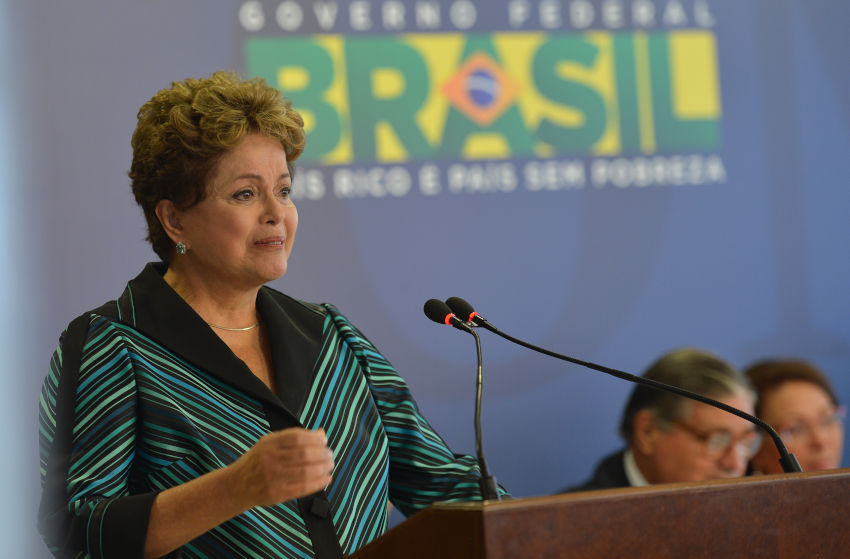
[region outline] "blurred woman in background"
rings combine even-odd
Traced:
[[[845,409],[839,403],[833,389],[825,375],[812,365],[802,360],[770,360],[757,363],[745,370],[756,390],[758,397],[755,409],[756,415],[775,428],[782,438],[791,453],[796,455],[804,471],[824,470],[837,468],[841,466],[844,431],[843,424]],[[782,473],[778,452],[770,439],[765,437],[761,447],[750,463],[752,472],[768,474]]]

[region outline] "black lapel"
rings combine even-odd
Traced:
[[[195,366],[246,393],[283,412],[298,424],[297,415],[285,407],[279,398],[265,386],[210,328],[202,319],[162,278],[166,268],[162,263],[149,263],[137,277],[127,284],[132,298],[133,318],[124,317],[125,321]]]
[[[270,343],[278,396],[283,403],[296,417],[300,417],[303,407],[316,374],[321,345],[324,316],[314,307],[310,307],[268,287],[262,287],[258,294],[257,307],[261,317],[267,327]]]

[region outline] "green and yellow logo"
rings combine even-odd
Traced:
[[[547,158],[561,155],[601,157],[625,154],[650,154],[717,150],[721,136],[721,108],[715,37],[707,29],[661,32],[618,32],[596,31],[580,34],[553,34],[538,32],[496,32],[489,34],[429,33],[377,36],[322,35],[303,37],[251,37],[245,43],[247,70],[281,89],[305,118],[309,144],[301,161],[325,165],[509,158]]]

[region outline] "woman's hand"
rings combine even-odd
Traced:
[[[291,428],[267,434],[234,463],[227,467],[212,471],[193,480],[166,490],[158,494],[153,503],[146,539],[145,558],[161,557],[220,524],[255,506],[272,505],[311,494],[327,486],[331,481],[331,474],[334,466],[332,454],[323,431],[311,431],[300,428]]]
[[[261,505],[272,505],[311,494],[324,488],[331,482],[331,476],[334,465],[332,451],[328,448],[326,435],[323,430],[311,431],[300,428],[291,428],[271,433],[263,437],[247,452],[228,468],[237,497],[244,499],[245,509]]]

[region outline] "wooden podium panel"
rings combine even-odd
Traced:
[[[503,501],[439,504],[420,512],[352,555],[351,559],[376,559],[381,558],[430,559],[593,559],[597,558],[658,559],[744,558],[749,559],[850,559],[850,469],[821,472],[762,476],[729,480],[617,489]]]

